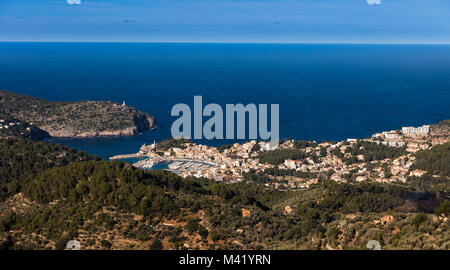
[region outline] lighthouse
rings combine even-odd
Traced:
[[[124,99],[122,105],[124,108],[126,105],[126,103]]]

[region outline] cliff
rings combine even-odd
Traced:
[[[7,91],[0,91],[0,118],[14,118],[28,123],[37,127],[46,132],[53,137],[82,137],[105,136],[115,136],[132,135],[145,130],[156,127],[155,119],[149,114],[139,111],[132,107],[124,106],[114,102],[104,101],[56,102],[24,95],[17,94]]]

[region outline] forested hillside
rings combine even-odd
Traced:
[[[55,144],[14,138],[15,139],[0,139],[0,199],[4,199],[8,196],[20,190],[22,185],[27,179],[31,179],[47,169],[60,166],[64,166],[75,161],[83,161],[99,159],[84,152],[78,151],[72,148]]]
[[[249,249],[364,249],[369,240],[375,239],[380,241],[384,249],[450,249],[448,225],[448,199],[446,194],[421,191],[407,185],[401,185],[366,183],[348,184],[325,181],[301,191],[281,191],[265,187],[256,183],[227,184],[214,182],[207,179],[184,179],[172,173],[158,170],[146,171],[135,168],[125,162],[108,162],[70,148],[48,143],[17,139],[0,139],[0,177],[2,194],[0,204],[0,247],[14,249],[61,249],[69,239],[78,239],[84,249]]]
[[[417,162],[416,164],[416,168],[424,170],[436,175],[440,175],[446,177],[450,177],[450,141],[449,143],[438,145],[428,150],[423,150],[416,153]]]

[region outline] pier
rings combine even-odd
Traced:
[[[109,158],[110,160],[127,159],[131,158],[135,158],[146,157],[140,154],[136,153],[134,154],[126,154],[113,156]]]

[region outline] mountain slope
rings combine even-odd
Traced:
[[[169,172],[155,170],[149,171],[137,169],[126,163],[104,161],[67,147],[28,140],[10,139],[0,141],[0,182],[4,192],[0,200],[0,248],[25,249],[62,249],[70,239],[79,240],[83,249],[219,249],[365,249],[368,241],[377,239],[384,249],[450,249],[449,222],[447,216],[448,198],[446,194],[425,191],[421,192],[405,185],[369,183],[337,183],[326,181],[300,191],[282,191],[251,183],[228,184],[218,183],[205,179],[182,178]]]
[[[132,135],[147,129],[155,127],[156,125],[153,117],[134,108],[107,101],[56,102],[24,95],[17,94],[4,90],[0,92],[0,118],[6,119],[11,118],[30,123],[47,132],[53,137],[80,137],[105,136]]]

